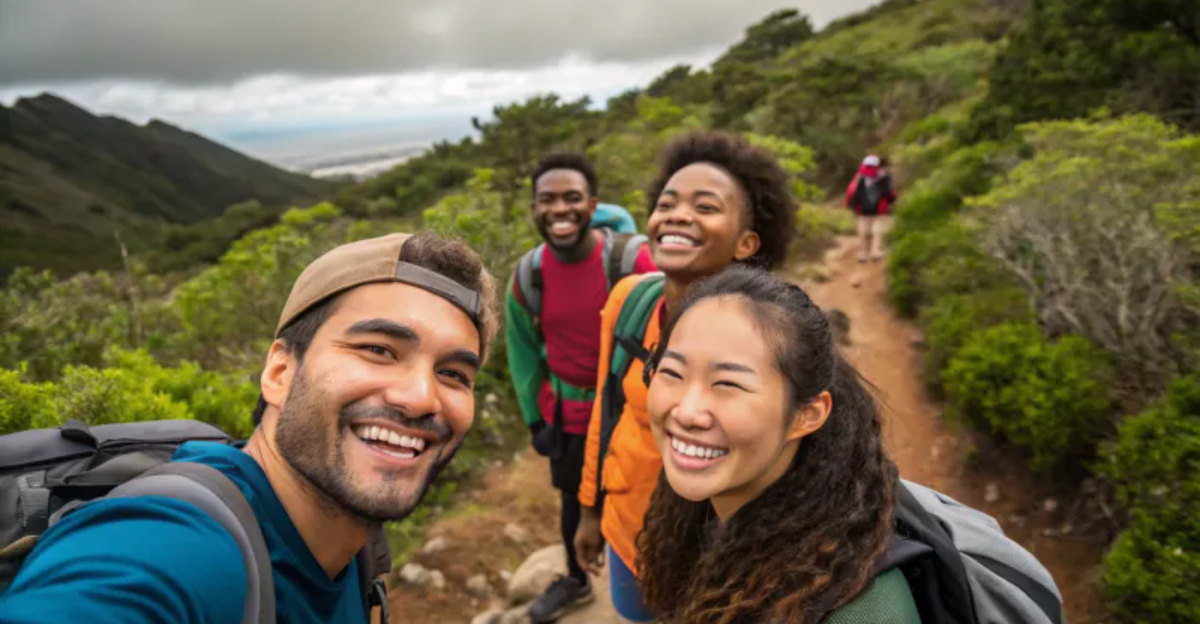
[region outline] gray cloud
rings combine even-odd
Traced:
[[[174,84],[220,84],[271,72],[324,77],[468,68],[487,69],[540,67],[570,55],[601,62],[629,62],[691,53],[736,41],[745,27],[780,6],[798,6],[821,24],[838,15],[872,4],[876,0],[504,0],[121,0],[77,2],[70,0],[0,0],[0,84],[44,83],[118,79],[158,81]]]

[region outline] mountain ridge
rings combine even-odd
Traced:
[[[0,106],[0,224],[0,275],[22,265],[65,271],[116,266],[120,251],[113,238],[115,231],[135,247],[165,225],[193,223],[218,217],[230,205],[253,200],[271,208],[306,203],[332,194],[338,185],[288,171],[254,159],[199,134],[157,118],[140,125],[113,115],[96,115],[62,97],[48,92],[17,99],[11,107]]]

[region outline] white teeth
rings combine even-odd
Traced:
[[[386,443],[392,446],[405,449],[401,452],[391,454],[410,457],[424,450],[426,443],[424,439],[414,436],[402,435],[392,430],[377,426],[358,426],[353,428],[353,432],[356,436],[365,441],[378,441]]]
[[[670,245],[680,245],[692,247],[698,246],[698,244],[693,240],[687,237],[679,235],[664,235],[660,237],[660,243]]]
[[[686,443],[672,437],[670,441],[672,448],[681,454],[702,459],[714,459],[725,455],[728,451],[711,447],[697,446]]]

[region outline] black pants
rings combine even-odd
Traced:
[[[560,491],[561,505],[560,519],[562,539],[566,549],[568,573],[571,577],[584,583],[588,582],[587,575],[577,562],[574,539],[581,517],[581,505],[577,497],[586,450],[586,436],[563,433],[562,438],[562,449],[558,459],[552,457],[550,462],[552,485]]]

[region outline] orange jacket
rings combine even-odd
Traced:
[[[601,483],[606,493],[602,515],[601,528],[604,538],[629,569],[635,572],[635,538],[641,530],[651,495],[657,484],[662,462],[650,432],[646,409],[647,389],[642,379],[643,363],[634,359],[622,384],[626,401],[617,425],[613,431],[604,463]],[[603,386],[610,362],[614,327],[622,305],[634,286],[646,276],[636,275],[622,280],[614,287],[601,314],[601,344],[598,370],[597,395],[588,429],[585,460],[578,497],[583,506],[595,507],[597,494],[596,485],[601,419],[599,415]],[[660,298],[646,328],[643,344],[648,349],[657,343],[660,332],[659,319],[663,302]]]

